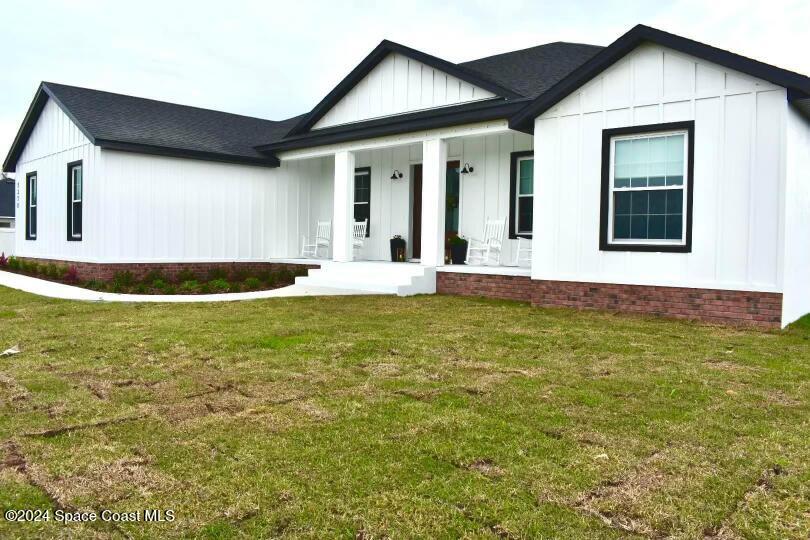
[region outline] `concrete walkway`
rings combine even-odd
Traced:
[[[164,302],[177,303],[235,301],[287,297],[348,295],[381,294],[371,292],[324,287],[320,287],[301,285],[293,285],[271,290],[234,293],[195,295],[157,295],[123,294],[96,291],[49,281],[4,271],[0,271],[0,285],[30,293],[48,297],[72,300],[110,302]]]

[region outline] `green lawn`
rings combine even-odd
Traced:
[[[523,304],[438,296],[301,298],[200,305],[109,305],[47,300],[0,287],[0,350],[18,343],[23,353],[0,359],[0,507],[9,508],[175,510],[176,520],[162,523],[0,523],[0,537],[75,536],[154,538],[160,536],[216,538],[249,537],[544,537],[807,538],[810,527],[810,327],[765,332],[599,313],[531,308]]]

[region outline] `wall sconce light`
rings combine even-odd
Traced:
[[[404,175],[400,171],[396,170],[394,170],[393,173],[390,178],[392,180],[402,179]]]
[[[469,174],[474,172],[474,167],[470,165],[471,164],[465,162],[464,167],[460,170],[460,174]]]

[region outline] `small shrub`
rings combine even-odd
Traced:
[[[8,258],[6,257],[4,252],[0,253],[0,267],[4,268],[8,266]]]
[[[20,260],[14,256],[10,256],[8,260],[8,268],[11,270],[15,271],[19,271],[20,269]]]
[[[195,273],[189,269],[184,269],[177,273],[177,281],[181,283],[181,284],[187,282],[193,281],[197,282],[197,277]]]
[[[93,279],[84,283],[83,287],[88,289],[95,290],[100,290],[104,287],[104,283],[99,280],[95,279]]]
[[[211,269],[208,274],[208,278],[209,282],[219,280],[226,281],[228,277],[228,272],[222,268],[217,267]]]
[[[31,275],[36,275],[40,273],[40,267],[39,263],[23,260],[21,262],[21,271],[26,274]]]
[[[258,278],[254,277],[250,277],[244,280],[244,288],[247,290],[258,290],[261,286],[261,282]]]
[[[267,285],[271,287],[275,285],[277,283],[278,277],[275,272],[268,272],[267,275],[266,279],[262,279]]]
[[[162,293],[168,295],[173,295],[177,293],[177,289],[176,289],[175,285],[167,283],[162,289]]]
[[[135,278],[134,274],[130,271],[120,271],[115,273],[113,279],[113,283],[117,283],[120,287],[130,287],[135,284]]]
[[[199,290],[200,294],[210,294],[211,292],[211,288],[209,284],[210,283],[204,283],[200,286]]]
[[[267,282],[271,274],[269,270],[262,270],[256,274],[256,277],[262,282]]]
[[[294,275],[292,271],[287,268],[284,268],[278,272],[278,278],[277,283],[288,284],[294,281]]]
[[[231,288],[231,286],[227,280],[223,279],[216,279],[208,282],[208,286],[212,292],[221,293],[228,292]]]
[[[70,268],[66,265],[59,265],[58,268],[58,279],[65,279],[65,275],[68,273],[69,269]]]
[[[67,271],[64,275],[64,280],[70,283],[74,283],[78,282],[79,276],[77,267],[74,265],[70,265]]]
[[[151,282],[151,284],[152,288],[156,289],[161,290],[165,288],[167,284],[167,282],[162,279],[155,279],[155,280]]]
[[[180,292],[186,294],[192,294],[198,290],[199,286],[199,282],[193,279],[191,280],[186,280],[182,282],[179,288]]]
[[[160,270],[151,270],[145,274],[141,281],[145,284],[154,286],[155,281],[161,281],[165,283],[167,281],[163,274]]]
[[[230,284],[230,288],[229,292],[239,292],[242,290],[242,286],[239,282],[235,282]]]
[[[143,283],[138,283],[140,284],[136,284],[133,290],[136,294],[146,294],[147,292],[147,285]]]
[[[231,274],[232,281],[237,282],[242,282],[246,280],[251,275],[246,270],[242,269],[238,269],[233,271],[232,276]]]

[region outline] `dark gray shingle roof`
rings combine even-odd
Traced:
[[[115,149],[232,162],[277,165],[279,160],[255,150],[260,146],[267,146],[282,140],[310,113],[280,121],[274,121],[102,91],[48,82],[43,82],[23,125],[4,163],[4,170],[12,171],[34,124],[48,98],[53,98],[96,145]],[[468,74],[469,78],[489,87],[500,87],[503,93],[514,101],[516,97],[533,98],[545,91],[601,49],[595,46],[566,43],[553,43],[511,52],[458,64],[453,64],[408,48],[411,53],[441,64],[449,70]],[[404,47],[384,41],[380,47]]]
[[[217,111],[90,89],[45,82],[46,86],[86,131],[96,139],[137,144],[149,145],[241,157],[264,158],[253,147],[278,136],[285,127],[285,123]]]
[[[461,63],[461,67],[472,70],[525,97],[536,98],[604,48],[599,46],[561,42],[555,42],[525,49],[501,54]]]

